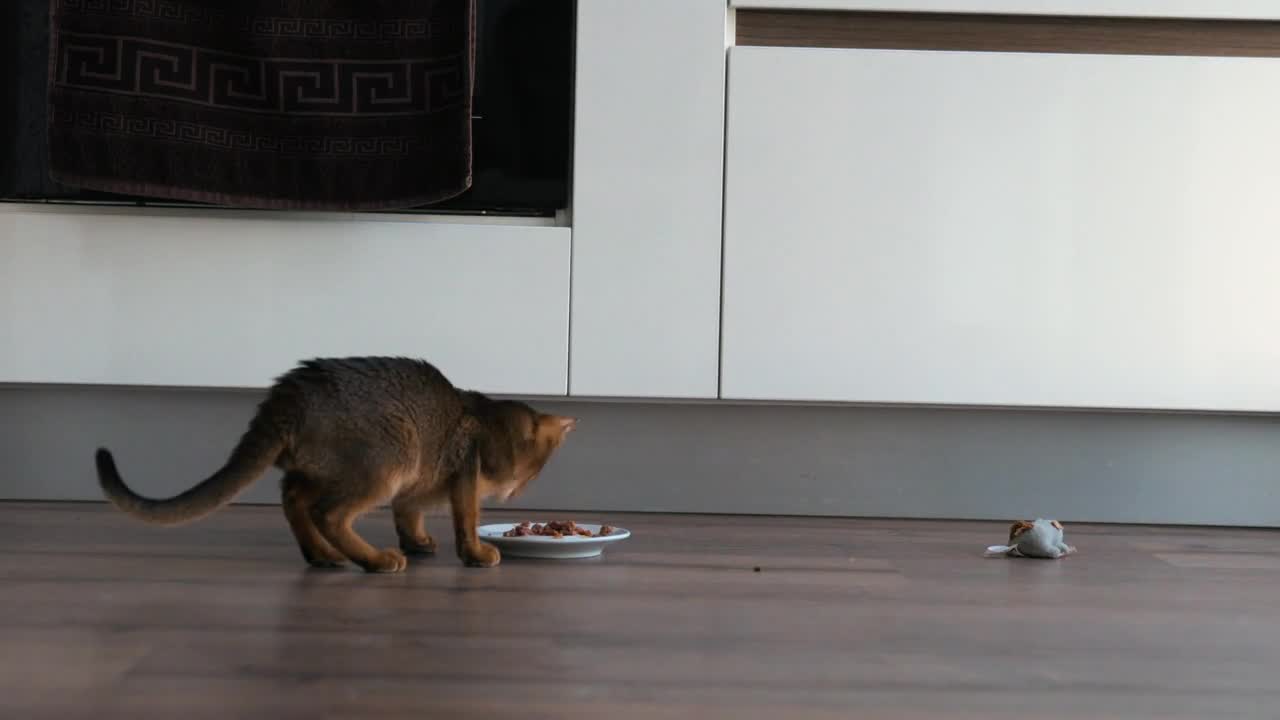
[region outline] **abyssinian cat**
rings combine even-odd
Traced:
[[[348,558],[370,572],[400,572],[407,567],[406,554],[430,554],[437,546],[424,527],[424,512],[434,506],[451,505],[458,555],[466,565],[490,567],[500,563],[499,550],[477,538],[477,518],[481,501],[492,496],[504,500],[520,492],[536,476],[576,424],[576,419],[539,413],[521,402],[493,400],[481,394],[458,390],[430,363],[404,358],[364,357],[308,360],[276,380],[226,464],[205,481],[172,498],[159,500],[138,496],[122,481],[110,452],[99,448],[96,458],[99,481],[106,496],[119,508],[147,522],[174,526],[204,517],[226,504],[273,465],[283,469],[282,492],[284,513],[306,561],[315,566],[337,567]],[[375,549],[355,532],[352,525],[361,514],[390,501],[401,548]]]

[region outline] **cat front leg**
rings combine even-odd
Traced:
[[[497,548],[480,540],[477,533],[479,506],[479,464],[473,457],[454,478],[450,490],[450,495],[457,553],[459,557],[467,566],[478,567],[492,567],[499,564],[501,556]]]

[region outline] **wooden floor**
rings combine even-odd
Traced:
[[[0,705],[11,718],[219,718],[594,718],[1073,718],[1275,718],[1280,711],[1280,534],[1274,532],[1068,526],[1080,554],[1062,561],[983,559],[983,547],[1002,540],[1001,524],[715,517],[607,516],[635,534],[598,561],[508,561],[493,570],[463,569],[450,553],[411,564],[406,574],[392,576],[306,569],[275,508],[234,508],[192,527],[162,530],[141,526],[100,505],[0,505]],[[361,527],[379,545],[394,544],[389,518],[381,515]],[[437,537],[449,536],[447,521],[434,521]]]

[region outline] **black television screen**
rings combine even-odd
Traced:
[[[459,196],[421,210],[528,215],[550,215],[567,206],[571,166],[574,0],[478,0],[473,122],[473,187]],[[45,134],[49,39],[49,0],[5,0],[0,3],[0,198],[25,201],[146,202],[146,198],[108,194],[60,185],[49,179]]]

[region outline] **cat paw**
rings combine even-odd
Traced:
[[[416,540],[405,538],[400,538],[400,549],[407,555],[435,555],[437,548],[435,541],[428,535],[423,542]]]
[[[315,568],[330,569],[343,567],[346,562],[345,556],[339,554],[334,550],[323,552],[303,550],[303,556],[308,565]]]
[[[471,567],[493,567],[499,564],[501,555],[497,548],[492,545],[482,542],[467,548],[461,554],[464,565]]]
[[[405,554],[396,548],[386,548],[373,559],[365,568],[367,572],[384,573],[396,573],[403,572],[406,568],[408,563]]]

